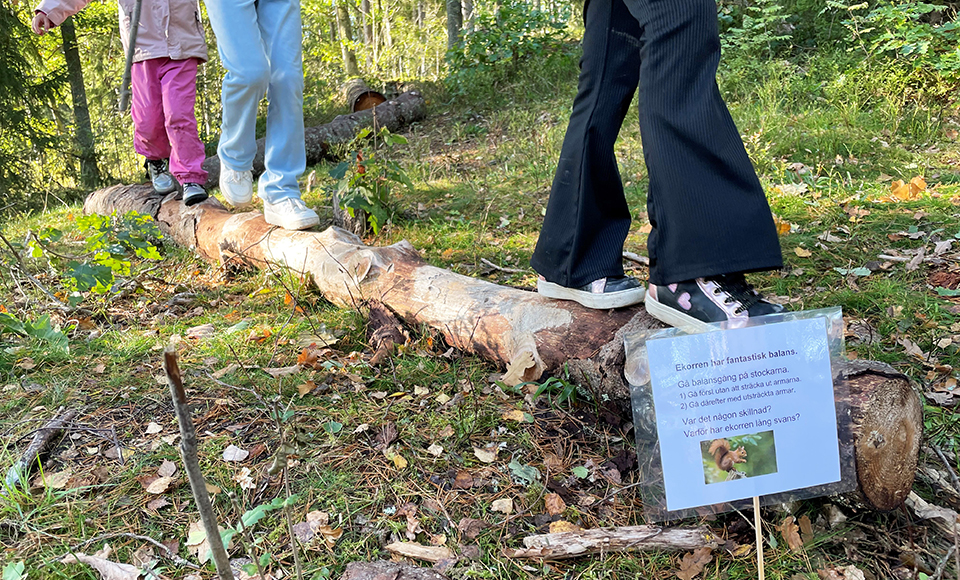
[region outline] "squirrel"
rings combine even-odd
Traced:
[[[744,463],[747,461],[746,456],[746,450],[743,446],[733,450],[730,449],[730,443],[725,439],[717,439],[712,441],[709,449],[709,453],[713,454],[717,467],[724,471],[728,472],[734,469],[735,463]]]

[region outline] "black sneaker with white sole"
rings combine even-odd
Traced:
[[[601,278],[579,288],[566,287],[548,281],[542,277],[538,279],[537,290],[540,295],[550,298],[575,301],[588,308],[597,309],[608,309],[625,307],[639,303],[644,300],[645,289],[637,279],[629,276]]]
[[[182,199],[185,206],[191,206],[201,202],[208,198],[208,194],[201,184],[195,183],[184,183],[182,190]]]
[[[730,321],[736,326],[746,325],[748,318],[784,312],[784,306],[769,302],[747,282],[743,274],[739,273],[697,279],[663,286],[650,284],[645,301],[646,309],[650,315],[667,324],[689,332],[699,332],[707,329],[710,323]]]

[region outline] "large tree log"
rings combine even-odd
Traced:
[[[663,326],[638,306],[614,311],[592,311],[572,302],[546,299],[533,292],[508,288],[426,264],[406,240],[387,247],[367,247],[357,236],[333,227],[321,232],[291,232],[269,226],[259,213],[230,214],[214,198],[187,209],[171,195],[160,201],[149,186],[117,186],[90,194],[83,209],[88,213],[108,214],[132,209],[155,216],[164,234],[213,262],[237,261],[256,268],[272,262],[309,275],[326,299],[344,307],[359,308],[366,300],[379,300],[409,325],[436,328],[450,345],[519,371],[523,380],[535,380],[562,367],[576,380],[616,399],[630,397],[624,378],[624,333]],[[869,504],[879,509],[891,509],[899,505],[910,491],[922,432],[921,404],[907,377],[880,363],[852,361],[836,377],[849,394],[840,426],[849,431],[855,445],[860,488]]]
[[[350,142],[357,134],[361,128],[370,127],[377,129],[384,126],[392,132],[398,131],[409,124],[425,118],[425,101],[418,91],[410,91],[400,95],[395,99],[387,101],[373,108],[339,116],[329,123],[305,129],[306,156],[308,165],[316,164],[329,156],[328,152],[331,146]],[[219,187],[220,164],[218,156],[214,155],[204,160],[203,167],[209,174],[204,187],[209,189]],[[264,172],[265,141],[262,137],[257,142],[257,151],[253,163],[253,173],[255,177]]]

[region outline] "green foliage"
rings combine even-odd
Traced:
[[[76,221],[81,234],[85,234],[84,248],[87,252],[81,256],[66,256],[53,250],[53,245],[61,241],[64,235],[61,230],[51,227],[43,228],[28,244],[32,258],[46,257],[50,266],[61,273],[71,304],[76,305],[82,301],[84,292],[103,295],[118,292],[120,288],[119,281],[133,275],[133,265],[136,258],[157,261],[161,259],[157,244],[162,235],[157,225],[150,216],[131,211],[121,216],[115,212],[109,216],[92,215],[78,217]]]
[[[19,562],[10,562],[5,565],[2,572],[2,580],[22,580],[27,578],[25,570],[25,563],[21,561]]]
[[[69,352],[68,339],[59,329],[52,324],[48,314],[42,315],[34,322],[20,320],[6,312],[0,312],[0,335],[7,333],[35,339],[41,341],[62,352]]]
[[[845,12],[847,16],[843,23],[848,29],[856,46],[867,52],[869,56],[887,57],[933,75],[928,82],[931,86],[946,81],[947,85],[939,87],[941,94],[946,95],[955,90],[960,82],[960,24],[950,18],[945,7],[923,2],[904,2],[888,0],[881,2],[872,9],[868,3],[850,4],[829,0],[827,8]]]
[[[33,33],[24,25],[15,9],[5,2],[0,8],[0,103],[4,103],[0,110],[0,206],[13,202],[20,202],[29,195],[30,185],[38,176],[38,166],[27,162],[55,149],[60,140],[51,121],[43,112],[53,106],[57,90],[65,81],[64,70],[47,70],[42,66],[43,58],[37,48]]]
[[[523,0],[508,0],[493,5],[493,11],[481,7],[474,19],[474,29],[465,33],[460,44],[449,51],[447,56],[451,69],[447,82],[452,91],[463,93],[480,77],[493,72],[516,72],[519,61],[531,58],[544,58],[560,44],[566,23],[545,12],[537,9]]]
[[[381,227],[391,219],[393,212],[390,194],[395,186],[401,185],[413,192],[413,185],[406,173],[400,165],[388,157],[393,146],[407,144],[407,139],[400,135],[394,135],[384,126],[375,137],[365,156],[364,149],[372,132],[369,128],[362,130],[351,144],[350,148],[354,150],[351,161],[343,161],[329,171],[329,175],[336,180],[335,190],[341,209],[346,210],[351,217],[357,217],[362,212],[366,215],[374,234],[378,233]]]
[[[721,37],[721,43],[727,57],[737,59],[772,58],[790,46],[793,27],[790,22],[791,16],[777,0],[753,0],[745,3],[725,3],[720,6],[719,17],[725,29]]]

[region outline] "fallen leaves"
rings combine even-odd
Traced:
[[[893,202],[904,201],[913,201],[919,198],[921,193],[925,191],[927,187],[925,180],[921,176],[916,176],[906,183],[902,180],[896,180],[891,183],[890,188],[890,196],[886,199]]]
[[[92,555],[88,555],[83,553],[69,554],[65,555],[60,561],[65,564],[82,563],[86,564],[97,570],[103,580],[138,580],[141,574],[141,570],[133,565],[114,562],[107,559],[112,551],[108,543],[101,550]]]
[[[293,531],[300,542],[309,548],[317,539],[322,540],[322,545],[329,549],[335,548],[336,542],[343,536],[343,531],[342,527],[333,528],[330,524],[329,519],[329,514],[318,510],[314,510],[306,514],[304,522],[293,525]]]
[[[685,554],[680,564],[680,568],[677,573],[677,577],[681,580],[690,580],[702,572],[707,564],[712,561],[711,547],[702,547]]]
[[[544,500],[547,513],[552,516],[560,515],[567,507],[563,499],[557,493],[550,493],[545,496]]]
[[[491,511],[502,513],[508,515],[513,512],[513,500],[509,498],[502,498],[492,502],[491,507]]]
[[[787,516],[776,529],[778,530],[791,551],[796,552],[801,550],[803,543],[799,531],[799,527],[796,525],[794,516]]]

